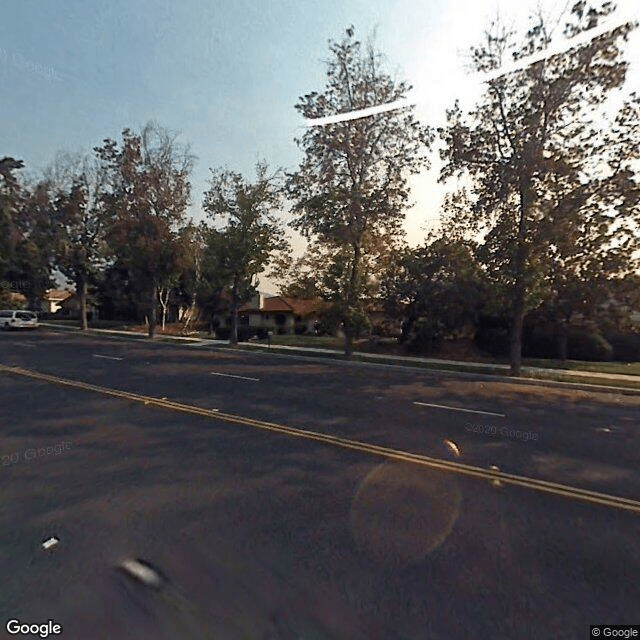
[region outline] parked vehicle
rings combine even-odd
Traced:
[[[36,313],[30,311],[12,310],[4,310],[0,312],[0,328],[5,330],[12,329],[30,328],[34,329],[38,328],[38,318]]]

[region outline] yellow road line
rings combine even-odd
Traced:
[[[311,440],[369,454],[420,465],[432,468],[487,480],[498,480],[504,483],[550,494],[624,510],[640,514],[640,501],[587,490],[557,483],[521,476],[413,453],[314,431],[286,426],[204,408],[100,386],[15,367],[0,365],[0,372],[23,376],[72,388],[96,392],[101,394],[185,413],[207,417],[213,417],[222,421],[248,426],[293,437]]]

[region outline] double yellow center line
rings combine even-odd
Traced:
[[[99,393],[105,395],[190,414],[213,418],[223,421],[248,426],[297,438],[301,438],[386,458],[491,481],[495,481],[585,502],[628,511],[640,514],[640,501],[587,490],[552,482],[502,472],[412,453],[304,429],[295,428],[204,408],[100,386],[15,367],[0,365],[0,372],[17,375],[77,389]]]

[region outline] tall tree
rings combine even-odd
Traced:
[[[214,224],[223,227],[213,230],[209,237],[209,251],[217,259],[220,273],[228,277],[232,321],[230,342],[236,344],[238,340],[238,309],[241,303],[250,299],[258,285],[258,277],[272,261],[276,252],[286,250],[288,246],[283,225],[277,215],[281,202],[281,191],[275,175],[269,176],[266,164],[260,162],[256,168],[256,181],[251,183],[238,173],[226,170],[212,171],[209,190],[205,194],[203,207]]]
[[[417,122],[409,106],[374,115],[311,128],[296,142],[306,155],[297,172],[288,177],[287,192],[293,203],[294,221],[291,225],[312,241],[336,249],[336,264],[345,260],[347,276],[341,285],[338,303],[345,333],[345,355],[351,356],[354,333],[363,312],[362,288],[363,266],[367,256],[367,248],[390,243],[402,235],[402,224],[409,195],[407,177],[428,165],[423,151],[432,143],[432,133]],[[330,42],[331,58],[328,63],[326,86],[322,92],[312,92],[300,98],[296,108],[305,118],[322,118],[406,99],[411,88],[406,82],[396,81],[384,70],[382,56],[370,42],[364,46],[356,40],[351,27],[341,42]]]
[[[46,185],[39,183],[24,188],[20,206],[14,220],[14,227],[17,231],[17,242],[11,271],[13,279],[21,282],[20,291],[27,297],[29,308],[38,312],[43,295],[52,285],[52,273],[54,265],[54,246],[52,241],[54,226],[51,215],[51,208]]]
[[[448,123],[440,132],[444,142],[442,180],[460,176],[471,182],[471,204],[458,222],[483,231],[484,238],[481,253],[490,277],[505,291],[511,318],[510,369],[515,376],[521,372],[522,327],[525,314],[544,301],[554,244],[587,224],[596,237],[589,239],[606,247],[614,245],[618,236],[615,219],[638,218],[636,176],[632,164],[638,153],[631,122],[623,116],[635,99],[632,95],[620,112],[619,127],[607,119],[606,102],[612,91],[624,85],[627,64],[623,59],[623,43],[633,25],[626,24],[574,47],[569,39],[596,26],[602,17],[614,9],[609,2],[594,10],[581,1],[573,6],[564,33],[568,50],[554,54],[502,75],[493,74],[475,108],[465,115],[457,104],[447,113]],[[472,68],[479,73],[494,72],[511,59],[518,60],[544,51],[553,43],[544,17],[539,15],[521,41],[496,22],[487,33],[485,43],[471,49]]]
[[[110,221],[110,214],[102,197],[108,181],[108,167],[97,156],[58,156],[55,163],[48,173],[50,189],[58,192],[54,194],[53,213],[54,229],[51,237],[55,248],[55,265],[61,273],[74,282],[80,305],[80,328],[87,331],[87,298],[88,286],[96,280],[106,267],[111,258],[110,251],[106,241],[106,235]]]
[[[7,270],[11,268],[11,264],[15,257],[15,252],[20,237],[16,225],[16,219],[20,209],[24,194],[15,172],[23,168],[24,164],[22,160],[17,160],[11,157],[5,157],[0,160],[0,276],[8,282]]]
[[[178,242],[178,229],[183,224],[190,194],[189,176],[194,159],[188,147],[179,143],[176,135],[154,123],[148,123],[139,135],[127,129],[123,131],[121,149],[113,140],[105,140],[103,146],[95,149],[98,157],[110,167],[110,182],[103,194],[103,200],[113,216],[107,239],[123,265],[128,268],[148,302],[149,337],[154,338],[156,328],[159,290],[169,282],[178,268],[176,264],[176,250]]]

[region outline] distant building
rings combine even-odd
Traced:
[[[268,296],[263,293],[259,293],[250,301],[240,306],[238,313],[238,320],[239,326],[248,326],[256,329],[261,328],[282,334],[292,334],[297,328],[299,332],[313,333],[320,319],[321,314],[327,305],[324,301],[317,299],[308,300],[277,296]],[[230,326],[230,318],[218,314],[216,318],[219,327],[224,328]]]
[[[80,319],[80,297],[75,293],[71,293],[72,294],[59,303],[59,314],[64,317],[74,319]],[[97,320],[99,316],[98,309],[98,304],[88,295],[86,304],[87,312],[87,317],[89,321]]]
[[[56,290],[52,289],[45,293],[41,301],[41,312],[46,313],[53,314],[59,311],[63,302],[74,296],[74,293],[66,290]]]

